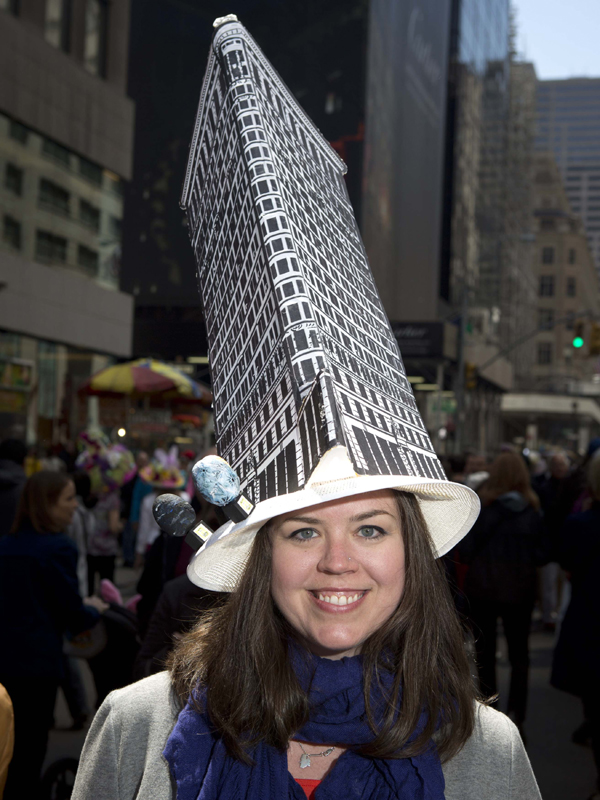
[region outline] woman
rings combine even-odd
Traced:
[[[78,591],[76,545],[63,532],[71,522],[77,503],[73,481],[65,473],[41,471],[29,478],[24,487],[11,534],[0,538],[0,682],[5,686],[13,703],[15,719],[15,746],[4,796],[5,800],[37,796],[39,778],[46,751],[48,732],[51,727],[57,688],[63,674],[62,644],[64,632],[78,633],[93,626],[99,620],[99,611],[107,606],[96,598],[81,599]]]
[[[304,798],[316,789],[315,797],[392,798],[501,799],[535,800],[539,793],[518,733],[508,718],[475,701],[459,623],[416,496],[386,489],[336,499],[274,517],[257,532],[245,569],[228,602],[184,637],[171,659],[171,676],[163,672],[111,695],[98,713],[86,741],[72,800],[157,798]],[[233,576],[228,564],[222,561],[223,583]]]
[[[571,599],[561,626],[558,642],[554,653],[551,683],[557,688],[581,697],[587,726],[590,733],[597,773],[597,789],[589,800],[600,800],[600,706],[597,688],[600,669],[600,642],[597,634],[600,623],[600,598],[597,588],[598,574],[600,566],[600,457],[596,456],[590,462],[588,469],[588,484],[593,500],[590,510],[570,516],[565,523],[562,533],[559,551],[560,564],[570,577],[571,585]]]
[[[531,488],[529,474],[522,458],[514,452],[504,452],[492,464],[489,478],[481,488],[482,512],[474,527],[459,546],[461,560],[469,566],[464,588],[468,603],[467,608],[475,638],[480,690],[485,696],[496,695],[496,633],[498,616],[502,619],[511,667],[511,677],[507,712],[521,731],[526,715],[529,661],[528,642],[536,590],[536,568],[547,563],[550,554],[539,511],[539,499]]]

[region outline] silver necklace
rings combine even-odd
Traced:
[[[335,748],[334,747],[330,747],[323,751],[319,753],[306,753],[302,744],[298,742],[303,752],[300,758],[299,765],[301,769],[303,769],[311,766],[311,757],[326,757],[330,755]]]

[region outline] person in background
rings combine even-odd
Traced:
[[[138,680],[165,669],[166,659],[176,641],[196,623],[206,611],[225,601],[227,594],[203,589],[194,585],[185,574],[166,582],[150,619],[143,641],[134,666],[133,680]]]
[[[600,702],[598,694],[598,677],[600,673],[600,595],[597,586],[600,569],[600,454],[590,461],[588,469],[589,485],[593,501],[590,509],[570,516],[565,523],[560,540],[558,554],[561,566],[566,570],[571,582],[571,599],[561,626],[553,660],[551,684],[556,688],[582,698],[586,729],[591,739],[597,774],[596,790],[589,800],[600,800]]]
[[[502,619],[511,667],[511,677],[507,712],[522,733],[526,714],[529,662],[529,635],[536,592],[537,567],[547,563],[549,549],[542,522],[539,499],[531,487],[529,474],[523,459],[514,452],[505,452],[497,457],[490,468],[490,476],[479,492],[482,503],[482,511],[472,530],[459,545],[461,562],[468,565],[464,586],[467,603],[466,611],[470,620],[475,640],[480,689],[485,696],[496,695],[496,633],[498,616]]]
[[[124,548],[124,556],[125,566],[134,567],[137,537],[139,528],[141,505],[145,497],[154,491],[152,485],[142,477],[141,473],[150,463],[149,455],[145,452],[140,452],[136,458],[136,462],[138,465],[138,471],[133,488],[130,508],[128,520],[131,533],[131,539],[127,546],[127,555]]]
[[[8,768],[13,755],[14,743],[14,714],[11,700],[5,688],[0,683],[0,800],[2,799],[8,773]]]
[[[96,502],[91,509],[94,523],[87,544],[88,586],[88,594],[94,594],[96,574],[99,576],[99,580],[106,579],[113,581],[114,577],[116,557],[119,550],[119,536],[122,526],[120,518],[120,501],[117,491],[106,490],[98,497]]]
[[[26,481],[26,474],[24,468],[24,464],[28,451],[26,445],[18,439],[6,439],[0,443],[0,536],[6,534],[12,527],[22,489]]]
[[[154,542],[160,535],[160,530],[154,519],[152,508],[157,495],[164,493],[173,493],[179,495],[189,503],[191,497],[183,490],[186,483],[186,478],[180,468],[176,448],[171,448],[168,454],[161,450],[156,450],[154,460],[140,472],[140,477],[151,487],[152,493],[145,496],[141,504],[136,546],[136,567],[142,567],[146,554]]]
[[[120,491],[121,507],[121,517],[123,521],[122,549],[123,559],[123,565],[130,568],[133,567],[135,555],[135,543],[137,530],[134,526],[131,520],[133,502],[135,490],[139,483],[143,483],[139,477],[139,471],[149,464],[149,455],[144,451],[140,451],[135,455],[136,472],[131,479],[122,486]],[[139,519],[139,491],[136,497],[136,503],[138,507],[136,519]]]
[[[569,458],[562,452],[555,452],[550,455],[547,464],[547,471],[533,479],[532,484],[540,500],[547,534],[553,543],[552,552],[550,556],[552,560],[542,568],[542,616],[544,628],[549,631],[554,631],[560,606],[559,587],[560,568],[557,561],[556,542],[557,536],[555,531],[554,514],[554,508],[570,469]]]
[[[63,533],[72,520],[77,503],[74,482],[65,473],[41,471],[29,478],[24,487],[11,532],[0,540],[0,681],[8,691],[14,707],[15,727],[14,755],[9,770],[4,800],[22,800],[38,797],[40,774],[46,751],[48,733],[52,721],[57,688],[63,676],[63,636],[68,631],[73,634],[92,628],[107,605],[97,598],[81,598],[78,589],[76,569],[77,551],[73,541]]]

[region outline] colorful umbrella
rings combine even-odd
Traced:
[[[153,359],[140,359],[135,361],[115,365],[102,370],[91,377],[81,389],[84,394],[111,396],[117,395],[173,393],[173,396],[189,399],[193,399],[206,404],[212,403],[212,394],[208,388],[190,378],[186,374],[167,364]]]

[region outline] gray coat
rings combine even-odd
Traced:
[[[167,740],[177,719],[178,708],[171,689],[168,673],[162,672],[112,693],[106,699],[96,714],[85,743],[71,800],[176,800],[175,786],[170,776],[168,764],[162,754]],[[445,800],[542,800],[518,731],[508,717],[490,708],[479,705],[475,732],[460,753],[443,767],[446,784]]]

